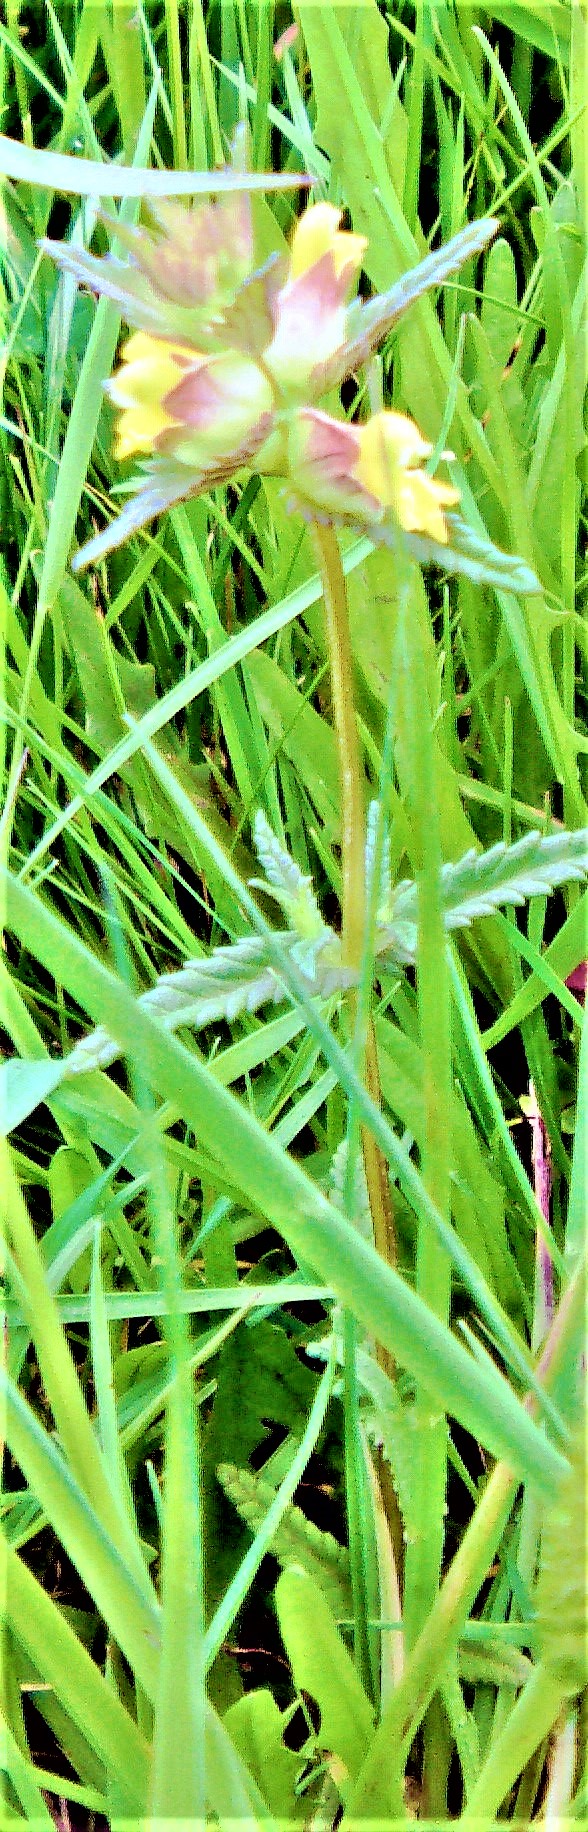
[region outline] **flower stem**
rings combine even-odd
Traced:
[[[339,757],[342,806],[342,954],[344,964],[361,975],[367,918],[366,895],[364,787],[358,740],[353,687],[353,664],[346,585],[337,536],[332,526],[314,523],[312,529],[315,551],[323,587],[335,725]],[[387,1165],[372,1134],[363,1130],[363,1157],[377,1250],[389,1264],[395,1263],[395,1236]],[[380,1093],[376,1042],[372,1022],[368,1019],[364,1037],[358,1039],[363,1059],[357,1067],[363,1070],[372,1099],[379,1103]],[[353,997],[350,1009],[357,1015],[357,1002]]]
[[[313,537],[323,588],[335,723],[340,765],[342,809],[342,951],[344,964],[360,973],[365,927],[365,830],[363,785],[360,763],[353,689],[353,665],[346,588],[337,537],[333,527],[313,523]]]
[[[335,727],[339,759],[342,813],[342,956],[344,965],[361,977],[368,918],[366,893],[364,783],[358,740],[353,685],[353,662],[346,586],[337,536],[332,526],[314,523],[312,533],[323,588]],[[387,1163],[373,1134],[365,1126],[362,1130],[362,1153],[376,1249],[388,1264],[396,1263],[394,1223]],[[363,1077],[374,1102],[380,1105],[380,1086],[376,1042],[369,1010],[362,1011],[362,1002],[354,990],[347,996],[357,1074]],[[361,1565],[361,1535],[350,1535],[357,1655],[368,1683],[367,1623],[368,1603],[364,1572],[354,1567]],[[403,1549],[402,1524],[390,1471],[382,1458],[378,1458],[377,1470],[383,1509],[390,1535],[391,1551],[398,1573]],[[348,1318],[345,1392],[354,1383],[354,1331]],[[394,1362],[389,1350],[378,1344],[377,1359],[390,1378],[394,1373]]]

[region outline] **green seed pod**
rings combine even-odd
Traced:
[[[588,1683],[588,1628],[586,1614],[587,1547],[586,1490],[586,1421],[583,1415],[574,1432],[571,1448],[571,1470],[562,1481],[552,1507],[547,1511],[543,1525],[539,1574],[536,1595],[538,1646],[541,1657],[567,1693],[576,1693]]]

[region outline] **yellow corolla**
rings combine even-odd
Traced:
[[[105,385],[105,391],[116,406],[123,410],[117,422],[115,454],[119,460],[138,452],[152,452],[155,440],[162,432],[178,423],[176,417],[163,404],[188,369],[201,360],[198,353],[185,346],[154,337],[140,331],[132,335],[121,351],[122,366]]]
[[[311,206],[304,211],[294,230],[286,279],[273,302],[274,335],[264,354],[264,364],[287,399],[301,403],[317,394],[317,386],[313,373],[345,345],[347,333],[348,296],[361,267],[367,239],[338,229],[341,211],[326,203]],[[319,381],[318,394],[324,391]]]
[[[359,271],[367,242],[367,238],[348,232],[338,230],[342,212],[325,202],[308,207],[297,222],[291,244],[289,280],[296,280],[313,266],[326,254],[332,254],[337,279],[343,278],[350,283]]]
[[[359,457],[353,468],[353,477],[384,508],[391,508],[401,526],[408,532],[427,534],[440,543],[446,545],[449,537],[443,510],[459,503],[459,492],[450,485],[439,482],[417,466],[430,455],[433,448],[423,437],[415,423],[406,416],[383,409],[358,429],[360,448]],[[452,453],[442,453],[443,458],[452,458]]]

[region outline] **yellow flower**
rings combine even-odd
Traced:
[[[201,473],[217,468],[219,459],[224,470],[239,469],[245,453],[254,452],[270,430],[273,395],[269,380],[252,360],[233,350],[209,357],[195,349],[137,332],[122,349],[122,366],[105,386],[110,399],[123,410],[116,426],[116,456],[120,459],[138,452],[159,452]]]
[[[359,428],[360,454],[352,475],[382,508],[391,508],[401,526],[408,532],[430,535],[437,542],[446,545],[449,537],[443,509],[458,504],[460,493],[450,485],[439,482],[417,466],[430,455],[433,448],[422,436],[415,423],[406,416],[383,409]],[[442,453],[443,458],[453,457],[452,453]]]
[[[347,332],[347,300],[350,289],[359,272],[367,243],[366,238],[337,229],[342,212],[326,203],[311,206],[304,211],[294,230],[287,276],[273,303],[274,335],[264,354],[264,364],[286,397],[300,401],[316,392],[311,379],[313,370],[319,370],[345,343]]]
[[[307,207],[297,222],[292,239],[289,277],[291,281],[296,280],[313,266],[326,254],[332,254],[336,277],[350,284],[359,271],[367,243],[367,238],[340,230],[338,226],[343,212],[325,202]]]
[[[417,466],[433,450],[414,422],[404,415],[384,410],[362,425],[348,424],[310,407],[292,416],[288,444],[288,472],[296,494],[292,499],[303,512],[374,529],[384,526],[391,516],[408,532],[429,535],[439,543],[447,546],[449,534],[443,509],[459,502],[459,494],[452,486],[438,482]]]
[[[121,351],[123,365],[105,385],[105,391],[114,404],[123,410],[116,426],[115,457],[122,459],[137,452],[151,452],[160,433],[177,423],[175,416],[163,404],[166,396],[175,388],[185,370],[199,360],[198,353],[184,346],[155,338],[144,332],[135,332]]]

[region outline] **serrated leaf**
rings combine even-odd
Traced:
[[[372,1444],[382,1451],[390,1467],[406,1531],[410,1533],[413,1522],[413,1480],[414,1430],[412,1405],[400,1399],[393,1381],[380,1366],[365,1339],[356,1349],[355,1370],[359,1396],[361,1421]],[[344,1360],[344,1350],[341,1313],[336,1306],[330,1318],[337,1342],[337,1358],[342,1367]],[[324,1361],[330,1349],[327,1341],[315,1341],[308,1344],[306,1352],[310,1358]],[[335,1396],[340,1397],[343,1383],[338,1383],[333,1389]]]
[[[392,526],[390,522],[369,528],[370,537],[375,545],[382,544],[397,549],[401,542],[411,556],[422,565],[435,564],[448,576],[464,576],[477,584],[488,584],[500,590],[527,595],[539,594],[542,588],[535,573],[522,557],[505,553],[491,542],[488,537],[475,532],[460,516],[448,512],[445,516],[449,537],[447,546],[421,535],[407,533]]]
[[[302,1364],[285,1332],[264,1318],[251,1330],[241,1325],[225,1342],[219,1354],[216,1392],[204,1439],[203,1464],[207,1490],[205,1512],[207,1583],[209,1608],[214,1609],[233,1574],[237,1560],[237,1549],[243,1546],[243,1531],[236,1516],[229,1515],[216,1478],[218,1465],[241,1462],[267,1440],[268,1429],[275,1424],[301,1434],[317,1385],[309,1369]]]
[[[302,940],[316,941],[324,932],[324,925],[312,887],[312,876],[303,874],[295,861],[275,836],[262,810],[258,810],[253,821],[253,838],[258,857],[267,879],[266,885],[255,879],[249,881],[256,887],[264,889],[278,901],[288,921]]]
[[[491,914],[503,903],[521,903],[533,895],[546,895],[562,883],[583,879],[588,872],[588,829],[581,829],[574,833],[562,833],[545,836],[533,831],[508,848],[502,842],[480,856],[466,855],[458,864],[443,867],[442,893],[445,920],[447,928],[461,926],[477,916]]]
[[[588,828],[572,833],[566,832],[545,836],[533,831],[511,846],[500,843],[480,855],[471,850],[458,862],[444,865],[442,869],[442,900],[444,923],[448,931],[469,925],[476,918],[493,914],[501,905],[520,904],[533,895],[546,895],[559,885],[571,881],[581,881],[588,873]],[[396,960],[415,961],[418,939],[418,885],[405,879],[397,886],[392,898],[391,919],[386,931],[388,940],[382,939],[384,952],[388,948]]]
[[[210,956],[188,961],[182,969],[160,977],[153,988],[140,996],[138,1003],[157,1016],[166,1029],[173,1030],[181,1026],[197,1029],[221,1019],[231,1022],[244,1012],[255,1013],[261,1006],[284,1000],[289,996],[279,973],[269,962],[267,945],[263,937],[252,936],[213,951]],[[300,940],[295,930],[277,933],[273,936],[294,959],[305,981],[309,996],[329,997],[333,991],[345,988],[350,982],[350,974],[341,967],[338,937],[321,924],[321,932],[315,943]],[[102,1026],[78,1042],[65,1064],[68,1077],[107,1066],[116,1059],[119,1049]]]
[[[400,1400],[393,1382],[366,1347],[360,1347],[356,1352],[356,1375],[361,1397],[362,1419],[370,1441],[381,1450],[390,1466],[407,1535],[410,1536],[413,1525],[413,1497],[414,1427],[412,1405]]]
[[[285,1513],[272,1542],[272,1552],[281,1565],[298,1564],[320,1587],[336,1617],[348,1617],[351,1611],[351,1593],[347,1550],[329,1533],[320,1529],[304,1515],[301,1509],[292,1504]],[[236,1509],[253,1534],[259,1529],[276,1494],[274,1486],[262,1475],[226,1462],[217,1467],[217,1478]]]
[[[442,284],[447,278],[486,246],[496,233],[499,224],[497,219],[486,217],[467,225],[445,244],[405,273],[387,293],[380,294],[363,306],[357,308],[344,353],[337,352],[324,367],[324,388],[329,388],[340,382],[355,368],[363,364],[408,308],[427,291]]]
[[[120,514],[97,535],[88,541],[74,556],[71,563],[72,571],[78,573],[90,565],[94,565],[166,510],[180,502],[194,491],[196,483],[193,473],[185,469],[183,475],[179,469],[170,475],[161,468],[158,474],[155,470],[151,478],[135,480],[135,492]]]

